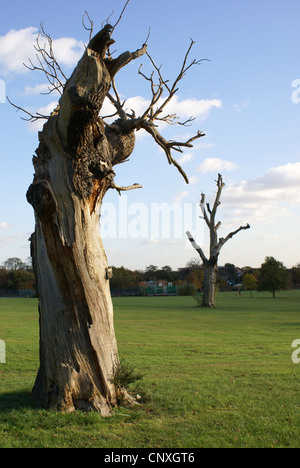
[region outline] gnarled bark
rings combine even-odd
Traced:
[[[182,151],[180,147],[191,147],[194,140],[203,136],[202,131],[186,142],[167,142],[154,126],[154,121],[161,118],[162,110],[178,89],[167,89],[169,95],[159,109],[157,116],[153,114],[154,97],[151,105],[141,117],[125,112],[114,85],[114,76],[124,66],[143,55],[147,49],[146,45],[134,52],[125,52],[115,59],[111,58],[108,49],[113,42],[111,35],[114,28],[107,24],[91,41],[69,80],[59,88],[63,91],[57,109],[52,113],[39,136],[40,143],[33,160],[35,171],[33,183],[28,189],[27,198],[35,210],[36,227],[31,239],[31,249],[39,299],[40,325],[40,367],[33,391],[33,395],[43,407],[69,412],[76,409],[95,410],[105,416],[110,414],[112,406],[121,398],[131,400],[125,389],[116,389],[112,381],[119,362],[113,322],[113,310],[109,287],[111,274],[100,236],[99,220],[102,201],[110,187],[118,192],[140,188],[139,183],[126,187],[117,186],[114,181],[114,166],[127,160],[134,149],[136,130],[143,128],[153,136],[156,142],[165,149],[169,163],[174,165],[187,181],[185,173],[171,155],[172,150]],[[99,116],[106,95],[112,100],[119,117],[113,124],[108,125]],[[183,67],[175,83],[179,81],[194,62],[186,67],[187,53]],[[33,121],[44,116],[33,116],[25,110]],[[113,86],[115,98],[108,93]],[[44,59],[49,56],[42,50]],[[166,82],[161,81],[160,86],[165,86]],[[121,390],[124,395],[116,395]]]
[[[113,166],[129,157],[134,147],[134,132],[123,134],[121,122],[117,122],[118,131],[110,131],[97,116],[111,85],[110,65],[114,73],[124,62],[105,63],[104,56],[107,47],[110,43],[110,27],[108,26],[93,39],[66,86],[58,107],[48,120],[39,136],[40,144],[34,158],[35,176],[26,196],[35,210],[36,228],[31,240],[32,254],[38,289],[40,317],[40,368],[32,394],[44,408],[52,408],[69,412],[77,408],[98,410],[104,416],[109,414],[117,399],[115,388],[111,381],[118,363],[118,355],[113,322],[113,310],[109,287],[109,271],[99,229],[100,208],[104,195],[113,184],[114,173]]]

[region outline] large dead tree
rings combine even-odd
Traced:
[[[120,69],[147,53],[147,44],[133,52],[125,52],[113,59],[109,48],[114,42],[111,36],[114,28],[108,24],[92,38],[71,77],[65,83],[62,77],[61,70],[55,60],[51,38],[43,32],[42,36],[48,40],[49,47],[45,48],[38,43],[36,49],[39,56],[39,64],[31,67],[45,73],[50,84],[49,91],[54,90],[61,92],[60,104],[49,117],[27,113],[29,120],[48,118],[39,137],[39,146],[33,159],[35,171],[34,180],[27,193],[27,199],[34,209],[36,224],[35,231],[31,238],[31,249],[38,290],[40,319],[40,367],[32,394],[41,406],[68,412],[76,409],[95,410],[104,415],[109,415],[118,398],[113,376],[119,365],[118,353],[113,320],[113,309],[109,285],[111,273],[100,236],[99,219],[103,197],[110,188],[120,192],[140,188],[139,184],[122,187],[116,185],[114,167],[128,159],[135,147],[135,132],[142,129],[149,133],[164,151],[170,164],[175,166],[187,182],[187,176],[174,158],[172,152],[192,147],[192,142],[205,135],[200,132],[185,142],[165,140],[156,124],[162,121],[175,124],[177,116],[165,113],[166,106],[178,90],[178,84],[189,68],[199,62],[187,62],[193,42],[191,42],[178,75],[172,85],[162,77],[161,70],[149,56],[154,69],[152,76],[145,76],[140,68],[139,73],[149,82],[152,95],[150,105],[141,116],[136,116],[133,110],[128,112],[117,91],[114,79]],[[105,119],[99,117],[106,96],[114,104],[116,120],[107,124]]]
[[[239,232],[250,228],[249,224],[240,227],[223,238],[218,239],[218,230],[221,225],[220,221],[216,223],[216,218],[217,210],[221,202],[221,197],[222,191],[225,185],[221,175],[219,173],[217,183],[217,191],[215,200],[212,210],[209,203],[206,203],[206,196],[202,192],[200,206],[206,225],[209,229],[210,237],[210,254],[208,259],[202,249],[195,241],[192,235],[189,231],[186,233],[191,243],[199,255],[203,263],[204,269],[204,280],[202,306],[205,307],[215,307],[215,288],[217,275],[219,255],[223,246]]]

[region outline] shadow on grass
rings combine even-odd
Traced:
[[[272,296],[254,296],[253,294],[253,298],[264,300],[278,301],[285,300],[294,300],[294,298],[293,297],[285,296],[275,296],[275,298]]]
[[[3,412],[10,411],[13,409],[19,410],[22,409],[35,409],[37,406],[31,396],[31,392],[22,391],[18,391],[20,392],[0,393],[0,413]]]

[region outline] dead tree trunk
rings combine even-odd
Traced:
[[[33,393],[43,407],[69,411],[79,408],[99,410],[103,415],[109,414],[112,405],[116,404],[116,392],[111,381],[118,363],[118,356],[113,323],[113,311],[109,288],[110,273],[99,232],[99,216],[102,199],[107,191],[113,184],[113,165],[128,158],[134,147],[134,131],[124,134],[110,131],[97,116],[110,87],[113,76],[124,63],[118,60],[104,63],[104,55],[110,42],[110,27],[106,27],[90,44],[66,86],[58,108],[50,117],[39,137],[40,145],[34,158],[35,176],[26,197],[35,209],[36,228],[32,238],[32,254],[38,289],[40,314],[40,366]],[[142,49],[127,58],[127,62],[146,51]]]
[[[215,292],[217,276],[217,263],[212,262],[210,265],[208,261],[204,266],[204,276],[203,293],[202,306],[205,307],[215,307]]]
[[[99,222],[101,205],[105,193],[111,188],[121,191],[141,188],[138,184],[127,187],[118,187],[114,182],[114,166],[127,160],[134,148],[136,130],[145,129],[165,151],[169,161],[185,176],[181,168],[171,156],[171,150],[185,146],[190,147],[193,140],[204,135],[200,132],[187,142],[166,142],[153,124],[156,118],[163,120],[162,110],[177,90],[176,86],[168,91],[168,96],[155,113],[153,109],[158,99],[157,88],[161,97],[165,84],[159,72],[159,86],[155,87],[151,76],[153,97],[150,106],[141,117],[126,113],[114,85],[114,76],[123,66],[143,55],[147,49],[146,44],[134,53],[126,52],[113,60],[109,53],[109,46],[114,42],[111,38],[112,27],[107,25],[90,42],[83,56],[70,78],[64,86],[59,105],[49,118],[39,136],[40,143],[33,160],[35,171],[33,183],[28,189],[27,198],[35,210],[36,227],[31,239],[31,249],[39,299],[40,325],[40,367],[32,394],[44,408],[51,408],[67,412],[77,409],[96,410],[104,416],[109,415],[118,398],[112,379],[119,362],[113,322],[113,310],[109,286],[110,272],[100,236]],[[107,95],[115,106],[118,119],[110,126],[99,115],[103,101]],[[187,69],[183,66],[175,84],[183,77]],[[115,93],[114,97],[109,94],[111,85]],[[176,116],[165,116],[168,121]],[[124,389],[124,397],[129,397]]]
[[[217,192],[213,208],[211,209],[210,204],[205,202],[205,194],[202,194],[201,198],[200,207],[205,221],[210,233],[210,255],[208,259],[202,249],[195,241],[190,232],[186,232],[191,243],[200,256],[203,262],[205,278],[204,279],[202,307],[215,307],[215,291],[218,266],[218,260],[220,252],[225,243],[235,235],[242,230],[250,229],[250,225],[242,226],[235,231],[230,233],[227,237],[218,239],[218,234],[217,232],[221,225],[221,221],[216,224],[217,207],[222,203],[220,202],[222,191],[225,185],[221,176],[219,173],[217,183]]]

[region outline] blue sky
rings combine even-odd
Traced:
[[[129,162],[117,168],[117,181],[120,185],[143,184],[143,189],[130,192],[120,198],[115,190],[107,195],[102,215],[104,240],[110,264],[142,269],[151,264],[176,268],[184,265],[196,254],[187,244],[184,233],[186,229],[192,231],[200,244],[207,250],[208,238],[199,216],[199,203],[201,192],[205,192],[208,200],[213,200],[217,175],[221,171],[226,184],[218,217],[223,222],[221,236],[249,222],[252,229],[241,233],[225,246],[220,257],[220,264],[231,262],[241,267],[246,265],[259,266],[267,255],[272,255],[290,267],[300,262],[299,236],[300,226],[300,141],[299,137],[300,107],[299,17],[300,5],[298,0],[188,0],[184,2],[176,0],[131,0],[122,20],[114,32],[115,46],[119,53],[140,48],[152,27],[147,49],[167,79],[174,80],[192,37],[195,42],[190,58],[210,59],[191,69],[182,82],[172,109],[184,118],[195,114],[196,119],[192,127],[165,127],[160,130],[166,138],[186,140],[200,129],[207,136],[195,142],[194,150],[187,149],[183,155],[175,155],[192,181],[188,186],[174,167],[170,167],[150,137],[138,133],[136,147]],[[86,9],[95,24],[95,32],[101,28],[101,23],[115,10],[110,22],[115,23],[124,4],[124,0],[98,1],[51,1],[51,5],[35,1],[25,2],[13,0],[2,6],[0,21],[0,79],[5,82],[6,93],[14,103],[35,111],[50,108],[58,98],[54,95],[44,96],[37,93],[46,83],[42,74],[27,71],[21,64],[32,54],[35,37],[41,23],[56,42],[57,52],[66,74],[70,75],[88,39],[88,33],[82,28],[81,18]],[[34,228],[33,212],[26,200],[26,191],[33,177],[32,157],[37,146],[37,125],[25,123],[7,102],[0,104],[1,127],[0,152],[1,163],[0,178],[0,264],[12,255],[24,259],[29,255],[29,237]],[[116,79],[119,92],[139,114],[150,97],[148,85],[137,72],[141,63],[149,70],[147,59],[143,57],[121,71]],[[165,218],[157,228],[157,207],[161,203],[178,214],[175,223],[163,233]]]

